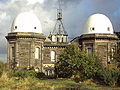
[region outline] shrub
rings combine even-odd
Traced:
[[[33,78],[37,76],[37,73],[33,70],[19,70],[15,72],[10,72],[9,75],[11,77],[18,77],[22,78],[31,77]]]
[[[36,72],[33,70],[28,70],[27,73],[27,78],[29,76],[34,78],[35,77],[37,76],[37,72]]]
[[[38,72],[36,75],[37,78],[41,79],[45,78],[45,74],[42,72]]]
[[[9,74],[9,77],[16,77],[25,78],[29,77],[42,79],[45,78],[45,74],[42,72],[36,72],[33,70],[19,70],[15,72],[9,72],[8,76]]]
[[[110,86],[112,86],[110,85],[115,86],[117,84],[119,76],[120,76],[120,71],[116,70],[111,70],[104,68],[99,70],[98,71],[96,74],[96,79],[99,81],[103,81],[100,83]]]

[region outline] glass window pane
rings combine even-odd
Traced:
[[[92,48],[88,48],[87,52],[88,54],[92,54]]]
[[[51,61],[55,61],[56,57],[56,55],[55,51],[51,51]]]
[[[40,50],[41,49],[37,48],[35,50],[35,59],[39,59],[40,55],[39,57]]]

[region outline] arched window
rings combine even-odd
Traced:
[[[113,47],[111,50],[111,56],[112,58],[111,59],[113,60],[114,53],[115,51]]]
[[[40,57],[40,48],[36,47],[38,48],[35,48],[35,59],[39,59]]]
[[[64,42],[64,38],[63,40],[64,37],[62,37],[62,42]]]
[[[55,51],[51,51],[51,61],[53,61],[53,63],[56,59],[56,52]]]
[[[15,47],[12,47],[12,57],[15,58]]]
[[[59,38],[57,36],[57,42],[59,42]]]

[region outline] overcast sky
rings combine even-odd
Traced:
[[[50,33],[49,32],[53,30],[55,24],[56,16],[56,10],[58,6],[58,1],[56,0],[0,0],[0,60],[5,61],[6,61],[7,47],[7,42],[5,38],[5,37],[11,30],[11,26],[13,21],[16,16],[17,15],[22,12],[29,11],[33,12],[37,15],[41,22],[43,30],[43,32],[46,36]],[[86,19],[91,15],[97,13],[106,14],[104,15],[108,16],[111,21],[113,25],[114,31],[120,31],[120,0],[60,0],[62,1],[63,17],[63,21],[65,29],[68,33],[69,35],[69,39],[71,39],[77,36],[81,35]]]

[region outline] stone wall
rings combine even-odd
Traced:
[[[6,37],[8,41],[8,62],[9,68],[15,68],[13,67],[24,68],[30,68],[35,67],[33,68],[37,67],[40,68],[40,71],[42,66],[41,60],[42,62],[42,55],[43,47],[43,43],[45,39],[45,37],[43,35],[35,33],[22,33],[24,32],[20,33],[20,32],[18,33],[9,33],[7,37],[6,35]],[[40,50],[40,57],[39,59],[35,59],[35,48],[39,48]],[[12,52],[14,51],[10,50],[13,48],[11,47],[14,47],[15,57],[13,57]]]
[[[81,36],[80,35],[79,42],[80,43],[82,47],[82,51],[83,50],[87,52],[88,48],[91,48],[92,50],[92,54],[93,54],[99,57],[102,61],[100,62],[104,65],[103,66],[107,67],[109,63],[110,64],[111,63],[110,52],[113,48],[115,51],[115,49],[117,45],[117,39],[118,39],[116,35],[112,34],[86,34]]]
[[[44,54],[43,59],[44,57],[43,62],[43,72],[47,75],[54,75],[54,68],[55,64],[59,58],[59,56],[67,45],[69,44],[67,43],[54,43],[50,42],[52,43],[47,44],[49,43],[45,43],[44,46],[44,53],[43,51]],[[55,57],[56,57],[55,61],[51,61],[51,51],[55,51],[56,55]]]

